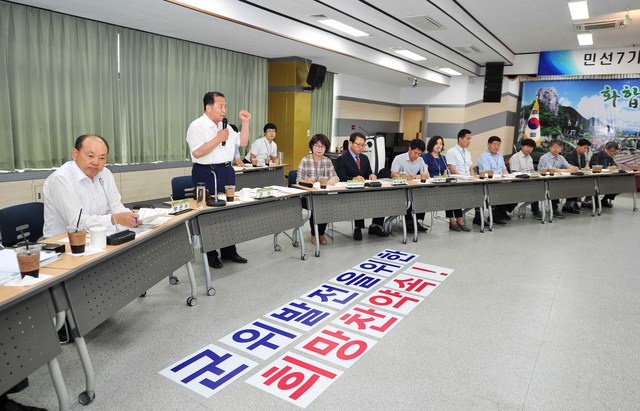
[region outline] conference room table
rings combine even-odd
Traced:
[[[0,375],[0,393],[4,393],[26,378],[43,365],[47,363],[59,403],[59,410],[69,410],[69,400],[57,357],[62,351],[53,319],[56,315],[50,292],[50,287],[62,281],[61,276],[67,272],[62,269],[55,269],[45,266],[40,269],[40,274],[50,277],[33,286],[0,286],[0,357],[2,357],[2,365]]]
[[[286,164],[276,164],[267,166],[253,167],[247,163],[244,167],[234,166],[236,181],[236,190],[240,190],[243,188],[251,188],[273,186],[282,186],[284,183],[284,168],[290,165]]]
[[[293,229],[292,241],[295,248],[300,244],[300,258],[305,261],[307,257],[305,249],[304,239],[301,233],[302,227],[310,215],[303,216],[302,198],[307,195],[306,191],[274,184],[273,196],[266,198],[255,198],[255,192],[250,199],[242,201],[237,192],[233,202],[228,202],[222,207],[212,207],[206,206],[199,210],[189,222],[194,244],[202,255],[204,262],[205,283],[207,295],[215,295],[215,290],[211,284],[211,274],[208,263],[207,252],[273,234],[273,246],[275,251],[281,250],[278,240],[279,234]],[[196,207],[195,201],[191,200],[192,207]],[[220,198],[225,198],[221,193]]]
[[[399,217],[402,222],[403,232],[402,242],[406,243],[407,238],[406,225],[404,217],[409,204],[407,188],[408,184],[393,185],[390,179],[380,179],[381,187],[347,188],[344,182],[324,189],[317,187],[307,187],[295,184],[295,187],[309,191],[307,207],[314,221],[314,235],[316,239],[315,250],[315,256],[320,257],[320,243],[318,229],[318,224],[378,217],[388,217],[385,223],[385,232],[393,217]]]

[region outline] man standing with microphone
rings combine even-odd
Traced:
[[[240,146],[245,147],[249,140],[251,114],[245,110],[240,110],[239,115],[242,124],[240,134],[227,127],[226,110],[226,102],[224,94],[215,91],[206,93],[203,98],[204,112],[202,116],[192,122],[187,131],[186,140],[188,144],[193,164],[192,171],[192,181],[195,186],[199,182],[204,182],[208,190],[214,195],[216,184],[218,192],[224,192],[226,185],[235,185],[235,175],[233,164],[236,147]],[[247,260],[238,254],[235,244],[221,249],[221,259],[246,264]],[[208,261],[210,266],[217,269],[222,268],[222,263],[218,257],[218,252],[215,250],[207,253]],[[213,180],[217,179],[217,185]]]

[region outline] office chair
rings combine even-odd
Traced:
[[[187,198],[185,194],[185,189],[193,188],[192,177],[190,176],[179,176],[175,177],[171,180],[172,192],[172,196],[173,200],[178,200]]]
[[[29,227],[28,232],[30,233],[29,240],[35,242],[42,237],[43,233],[44,219],[44,204],[40,202],[31,202],[8,207],[0,210],[0,238],[4,246],[15,246],[19,241],[16,236],[20,233],[15,230],[16,227],[27,224]]]

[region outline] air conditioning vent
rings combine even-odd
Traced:
[[[594,31],[608,29],[618,29],[625,28],[624,20],[614,20],[612,21],[590,22],[575,25],[575,29],[579,32],[590,31]]]
[[[424,31],[431,31],[442,30],[446,27],[440,23],[432,17],[425,15],[419,15],[415,16],[411,16],[405,17],[405,21]]]
[[[320,20],[324,19],[328,19],[329,18],[325,15],[321,14],[318,14],[314,15],[309,16],[314,19]]]

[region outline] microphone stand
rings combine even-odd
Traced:
[[[206,202],[207,206],[216,207],[226,206],[226,201],[218,199],[217,182],[217,177],[214,171],[212,169],[211,172],[214,178],[214,195],[210,196],[210,197]]]

